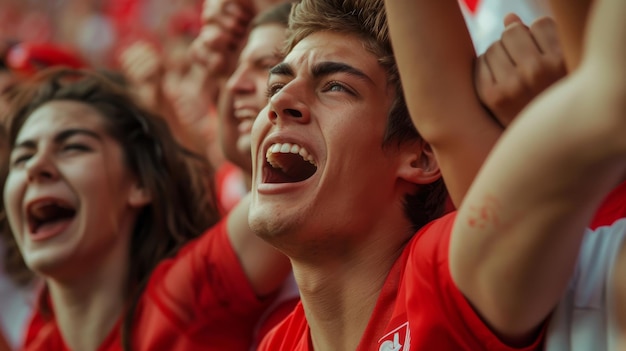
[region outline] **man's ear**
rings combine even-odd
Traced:
[[[416,141],[403,146],[402,154],[402,163],[399,168],[399,177],[411,183],[418,184],[430,184],[441,178],[441,173],[434,153],[429,144],[424,141]]]
[[[142,186],[138,183],[133,184],[129,195],[128,202],[131,207],[135,208],[139,208],[143,207],[147,205],[152,202],[152,197],[150,193]]]

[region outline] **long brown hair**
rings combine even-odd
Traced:
[[[202,233],[219,219],[210,185],[212,172],[207,162],[182,148],[175,140],[164,120],[139,107],[124,87],[95,72],[64,69],[52,69],[44,71],[22,86],[13,102],[13,110],[7,122],[7,140],[9,150],[13,147],[20,129],[35,110],[48,102],[62,100],[84,103],[99,111],[104,118],[107,132],[121,145],[126,166],[138,177],[142,186],[151,196],[152,202],[142,209],[137,218],[131,239],[129,276],[127,298],[129,308],[123,324],[123,341],[125,349],[130,349],[130,333],[132,325],[134,310],[151,272],[163,259],[176,253],[181,246]],[[9,242],[14,241],[5,217],[0,215],[2,233]],[[3,190],[6,182],[6,165],[0,166],[4,171],[0,179]],[[9,252],[17,247],[9,244]],[[12,266],[14,275],[18,272]]]

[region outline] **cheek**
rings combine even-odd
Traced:
[[[267,84],[268,76],[265,72],[264,74],[261,74],[255,78],[256,94],[255,93],[259,106],[257,107],[261,108],[265,107],[268,101],[267,90]]]
[[[80,197],[82,201],[87,201],[93,206],[111,202],[111,199],[121,196],[124,190],[124,177],[122,161],[118,158],[102,158],[94,157],[85,162],[63,170],[66,183],[70,190]]]
[[[263,136],[268,127],[269,121],[267,116],[268,112],[268,108],[266,105],[261,111],[255,120],[252,127],[250,135],[251,137],[253,153],[257,151],[257,146],[261,144]]]
[[[269,122],[267,118],[257,117],[253,125],[250,135],[249,139],[250,143],[250,151],[249,155],[251,156],[252,166],[254,172],[258,167],[258,158],[257,160],[258,151],[263,140],[263,136],[267,129],[267,125]],[[265,109],[261,111],[260,116],[268,111]]]
[[[10,175],[7,179],[3,193],[3,202],[8,221],[14,234],[17,232],[17,226],[20,221],[21,203],[24,188],[22,183],[17,176]]]

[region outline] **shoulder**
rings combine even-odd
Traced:
[[[215,252],[220,253],[228,253],[230,245],[226,229],[226,220],[222,220],[206,231],[199,237],[189,242],[179,250],[175,256],[166,259],[159,263],[152,273],[147,287],[148,291],[163,285],[180,286],[189,285],[190,277],[197,275],[204,264],[205,260],[212,259]]]
[[[411,240],[407,249],[411,251],[409,260],[414,263],[419,262],[429,261],[436,256],[438,262],[441,260],[447,261],[448,253],[448,248],[453,225],[458,211],[454,211],[438,219],[432,221],[418,231]]]
[[[210,323],[223,324],[215,329],[223,328],[236,322],[247,328],[258,318],[267,302],[259,300],[252,289],[238,258],[232,247],[227,231],[226,217],[200,237],[189,243],[174,257],[166,260],[157,266],[150,278],[143,297],[146,311],[150,311],[155,307],[182,328],[187,328],[191,325],[200,325]]]
[[[66,349],[57,325],[55,320],[52,318],[49,319],[44,317],[39,311],[35,311],[28,326],[22,350],[26,351],[49,350],[53,350],[62,351]]]

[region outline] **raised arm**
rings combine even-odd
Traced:
[[[392,42],[409,110],[416,128],[424,138],[433,148],[450,194],[457,207],[476,173],[491,148],[501,133],[501,128],[496,121],[492,119],[478,101],[474,88],[474,71],[475,51],[457,0],[385,0],[386,8]]]
[[[254,15],[254,5],[252,0],[204,0],[201,17],[202,23],[202,28],[200,33],[193,43],[191,49],[191,54],[193,58],[207,69],[210,78],[214,79],[227,76],[233,71],[240,50],[247,35],[248,26]]]
[[[580,63],[582,51],[582,47],[589,10],[594,0],[578,0],[574,1],[566,0],[550,0],[549,2],[553,15],[557,22],[559,34],[563,44],[567,65],[569,70],[574,70]]]
[[[517,16],[509,15],[505,20],[505,29],[500,40],[491,45],[487,52],[476,59],[472,43],[456,1],[421,1],[387,0],[386,3],[392,40],[407,102],[414,123],[420,133],[432,146],[453,202],[458,206],[491,148],[503,130],[517,115],[522,108],[537,95],[564,75],[562,54],[553,20],[546,18],[537,21],[527,28]]]
[[[619,0],[600,0],[591,20],[581,66],[570,76],[532,102],[501,140],[479,174],[459,212],[451,241],[450,262],[451,274],[460,289],[492,327],[506,338],[514,341],[521,340],[544,320],[561,297],[575,264],[584,230],[603,198],[626,175],[626,75],[621,74],[626,57],[626,2]]]
[[[227,224],[228,233],[231,243],[254,290],[258,297],[262,297],[275,292],[280,288],[291,270],[291,264],[286,256],[267,243],[252,232],[248,224],[248,217],[250,201],[250,194],[247,194],[230,213]]]

